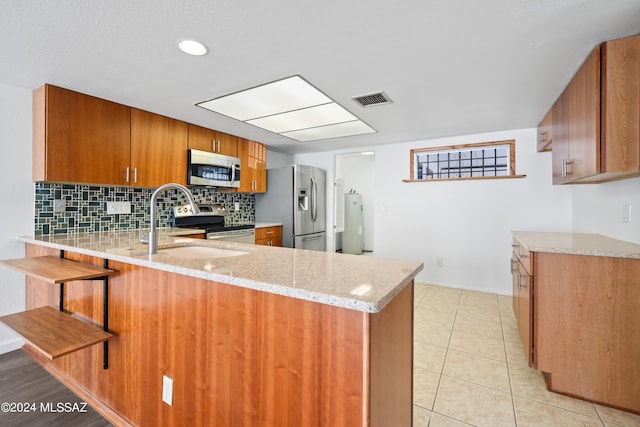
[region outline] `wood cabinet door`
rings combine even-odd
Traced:
[[[266,192],[266,146],[260,143],[248,140],[242,138],[238,138],[238,155],[241,161],[241,180],[238,192],[246,192],[255,193]]]
[[[547,151],[551,151],[552,140],[553,108],[551,108],[540,123],[537,130],[538,131],[537,138],[537,151],[540,152]]]
[[[50,181],[117,185],[125,183],[125,170],[129,163],[130,127],[130,107],[50,85],[46,85],[34,91],[33,116],[34,125],[33,134],[33,180],[38,181]]]
[[[133,108],[131,112],[131,149],[132,185],[143,187],[157,187],[163,184],[171,182],[186,185],[187,167],[187,150],[188,128],[186,123],[155,114]]]
[[[203,151],[212,152],[226,155],[236,157],[238,156],[238,138],[235,136],[191,124],[188,124],[188,145],[189,149],[195,149]]]
[[[602,51],[602,59],[603,63],[602,72],[602,138],[601,142],[602,150],[602,167],[605,172],[640,172],[640,36],[635,36],[604,43]]]
[[[254,148],[256,167],[254,176],[255,182],[256,180],[254,192],[261,193],[267,192],[266,191],[266,145],[254,141],[255,146]]]
[[[569,168],[570,180],[573,181],[598,174],[601,170],[600,165],[600,47],[596,47],[578,71],[571,83],[572,89],[570,93],[569,117],[569,134],[570,142],[569,147],[570,163]]]
[[[552,130],[553,144],[552,156],[553,174],[553,184],[560,184],[576,181],[600,173],[600,48],[596,47],[582,65],[576,74],[554,105]]]
[[[238,155],[238,137],[221,132],[216,131],[216,139],[217,143],[218,153],[230,156],[237,157]]]
[[[569,158],[569,119],[569,109],[570,97],[569,92],[571,88],[567,87],[557,100],[552,108],[553,112],[552,135],[553,133],[552,165],[553,184],[561,184],[570,181],[570,176],[563,173],[566,167],[563,163],[567,162]]]
[[[216,131],[199,126],[188,124],[188,148],[193,149],[210,152],[214,152],[216,145]]]
[[[519,286],[517,302],[518,306],[518,310],[517,321],[525,355],[529,366],[533,366],[533,343],[532,339],[533,335],[532,330],[533,326],[532,319],[532,300],[533,278],[527,271],[520,261],[518,264],[518,278]]]
[[[519,268],[519,262],[517,257],[514,252],[510,261],[511,262],[512,286],[512,304],[515,317],[517,322],[519,315],[519,278],[518,274]]]

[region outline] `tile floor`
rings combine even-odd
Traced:
[[[421,284],[415,285],[414,349],[414,426],[570,426],[640,426],[640,416],[589,403],[547,391],[541,374],[527,366],[512,307],[511,297]]]

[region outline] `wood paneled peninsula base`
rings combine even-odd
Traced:
[[[543,372],[548,389],[552,391],[640,414],[640,245],[591,234],[514,232],[512,267],[514,278],[514,308],[524,347],[531,366]]]
[[[51,361],[25,350],[115,424],[170,426],[411,426],[412,418],[413,277],[423,268],[419,263],[377,260],[356,256],[247,245],[198,241],[198,244],[247,251],[247,255],[215,259],[179,259],[164,255],[147,256],[133,233],[25,238],[27,256],[58,255],[63,248],[65,258],[101,266],[107,258],[108,268],[118,272],[109,278],[109,331],[114,335],[109,341],[109,369],[103,369],[103,347],[97,344]],[[64,308],[76,317],[99,325],[102,318],[102,287],[90,282],[66,282]],[[27,277],[27,309],[49,305],[57,308],[59,295],[55,286]],[[163,376],[173,379],[172,405],[162,402]],[[191,239],[164,237],[159,247],[192,244]]]

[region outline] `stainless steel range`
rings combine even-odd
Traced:
[[[215,204],[203,204],[198,206],[201,212],[197,214],[193,214],[189,205],[177,206],[173,208],[172,215],[172,226],[180,228],[193,228],[206,230],[206,238],[210,240],[218,240],[255,244],[255,229],[253,224],[233,225],[224,225],[224,217],[226,212],[223,205]]]

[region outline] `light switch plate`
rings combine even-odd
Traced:
[[[107,202],[107,214],[130,214],[131,212],[131,203],[127,201],[125,202]]]

